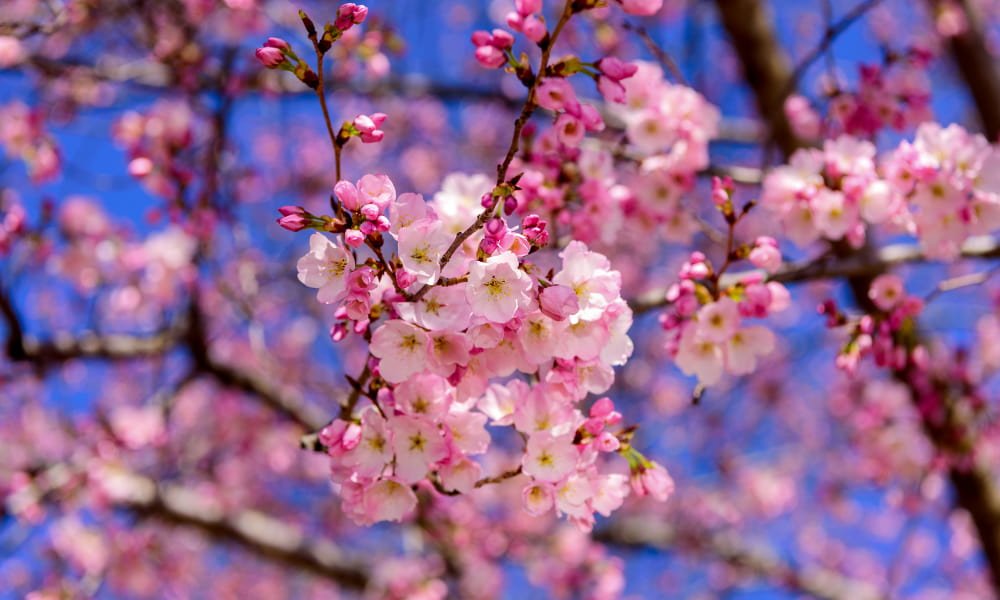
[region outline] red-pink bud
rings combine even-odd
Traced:
[[[651,16],[660,10],[663,4],[663,0],[619,0],[621,3],[625,12],[630,14],[644,16]]]
[[[523,16],[527,16],[540,11],[542,7],[542,0],[515,0],[515,9],[517,13]]]
[[[396,277],[396,281],[400,287],[404,290],[414,284],[416,280],[415,276],[404,269],[400,268],[395,273]]]
[[[272,47],[261,47],[256,50],[255,55],[258,60],[266,67],[270,69],[278,68],[281,64],[285,62],[285,57],[283,53],[280,49]]]
[[[601,73],[610,78],[617,81],[631,77],[637,72],[638,66],[632,63],[627,63],[613,56],[609,56],[598,61],[597,66]]]
[[[347,337],[348,331],[347,327],[342,323],[338,323],[333,325],[330,329],[329,333],[330,337],[333,342],[338,342]],[[346,311],[345,314],[346,317]]]
[[[295,232],[305,229],[308,225],[308,220],[301,215],[295,214],[280,217],[277,221],[279,225],[287,230]]]
[[[604,418],[611,414],[614,410],[614,403],[609,397],[605,396],[594,402],[589,411],[589,416],[593,418]]]
[[[538,43],[542,41],[548,33],[544,21],[535,15],[531,15],[522,20],[521,29],[525,36],[534,43]]]
[[[291,205],[287,205],[278,208],[279,213],[283,216],[296,215],[302,215],[304,216],[308,214],[303,207],[299,206]]]
[[[511,48],[514,42],[514,38],[512,34],[502,29],[494,29],[493,31],[491,43],[492,46],[502,50]]]
[[[502,239],[507,232],[507,225],[500,217],[494,217],[487,221],[484,227],[486,236],[497,240]]]
[[[360,230],[351,229],[344,232],[344,239],[346,244],[354,248],[358,248],[364,244],[365,236]]]
[[[290,44],[286,41],[280,38],[273,37],[269,37],[265,42],[264,47],[276,48],[283,51],[287,51],[291,49]]]

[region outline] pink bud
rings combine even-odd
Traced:
[[[636,64],[625,62],[611,55],[600,60],[597,64],[598,69],[606,76],[616,81],[628,78],[632,76],[639,70]]]
[[[598,90],[605,99],[610,102],[622,104],[626,102],[626,91],[623,85],[618,81],[606,76],[599,76],[597,82]]]
[[[515,0],[515,9],[517,13],[523,16],[527,16],[540,11],[542,7],[542,0]]]
[[[625,12],[630,14],[644,16],[651,16],[660,10],[663,4],[663,0],[619,0]]]
[[[504,212],[506,215],[510,215],[514,213],[518,206],[517,200],[512,196],[507,196],[504,201]]]
[[[335,323],[330,329],[329,333],[330,337],[333,342],[338,342],[346,338],[348,331],[346,325],[342,323]]]
[[[290,45],[284,40],[280,38],[273,37],[269,37],[265,43],[263,47],[275,48],[279,50],[286,51],[291,49]]]
[[[499,240],[503,238],[507,231],[506,223],[500,217],[495,217],[486,222],[484,228],[485,232],[488,237]]]
[[[496,48],[503,50],[511,48],[514,42],[514,38],[512,34],[502,29],[494,29],[492,36],[491,45]]]
[[[354,184],[341,180],[334,187],[334,194],[346,210],[351,211],[356,211],[361,208],[361,203],[358,191]]]
[[[535,43],[539,43],[545,38],[548,33],[544,21],[535,15],[532,15],[525,18],[521,25],[521,30],[528,39]]]
[[[349,246],[356,248],[363,245],[365,240],[365,236],[360,230],[351,229],[344,232],[344,237],[345,243]]]
[[[277,220],[279,225],[287,230],[295,232],[305,229],[308,225],[308,220],[301,215],[294,214],[281,217]]]
[[[611,414],[614,410],[614,402],[608,397],[602,397],[596,401],[591,407],[588,415],[593,418],[603,418]]]
[[[481,241],[479,247],[480,250],[487,255],[491,255],[497,251],[499,247],[498,241],[492,238],[484,237]]]
[[[539,295],[539,306],[541,311],[551,318],[557,321],[561,321],[579,311],[579,301],[575,293],[571,288],[561,285],[555,285],[544,288]]]
[[[359,115],[354,119],[353,123],[356,128],[363,133],[373,131],[377,128],[373,120],[368,115]]]
[[[404,269],[400,268],[395,273],[397,284],[404,290],[408,288],[416,282],[416,277]]]
[[[361,207],[360,211],[363,216],[370,221],[376,220],[381,213],[381,209],[377,205],[372,203],[368,203]]]
[[[481,65],[487,68],[498,68],[502,66],[507,62],[507,58],[501,50],[491,46],[479,46],[475,52],[475,58]]]
[[[774,273],[781,267],[782,261],[781,253],[774,242],[773,238],[763,237],[757,239],[755,247],[751,251],[749,255],[749,259],[754,266],[763,269],[769,273]]]
[[[471,39],[472,43],[478,47],[491,45],[490,44],[492,40],[492,36],[489,32],[482,30],[477,30],[472,34]]]
[[[637,493],[637,495],[643,495],[648,494],[657,500],[662,502],[667,500],[673,493],[675,486],[674,482],[666,469],[657,463],[653,462],[650,467],[643,470],[639,477],[644,493]]]
[[[304,208],[300,206],[290,205],[279,207],[278,211],[282,216],[297,215],[301,215],[305,216],[307,213]]]
[[[368,13],[368,8],[363,5],[359,5],[352,3],[345,3],[338,8],[337,17],[334,23],[334,27],[341,31],[347,31],[354,25],[362,23],[365,19]]]
[[[266,67],[270,69],[278,68],[281,64],[285,62],[285,57],[281,50],[271,47],[261,47],[256,50],[255,55],[258,60]]]
[[[621,443],[616,436],[609,432],[605,431],[600,434],[595,441],[595,443],[598,449],[603,452],[612,452],[616,451],[621,447]]]

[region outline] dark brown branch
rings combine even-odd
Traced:
[[[955,63],[973,98],[984,132],[991,142],[996,142],[1000,136],[1000,79],[995,58],[989,52],[985,38],[982,19],[968,0],[958,0],[968,26],[962,33],[949,38],[949,46]],[[928,0],[932,10],[936,10],[943,2],[939,0]]]
[[[815,259],[790,264],[768,277],[767,280],[788,284],[834,279],[872,278],[900,264],[917,264],[930,261],[916,244],[893,244],[880,249],[871,258],[861,255],[851,255],[841,258],[831,253]],[[972,238],[963,246],[962,257],[969,259],[985,259],[1000,258],[1000,242],[991,238]],[[634,312],[639,314],[665,306],[665,288],[660,288],[649,292],[629,302]],[[736,273],[724,278],[724,282],[733,283],[747,273]]]
[[[192,528],[218,541],[234,544],[261,558],[292,567],[332,581],[343,587],[359,590],[366,586],[369,576],[361,562],[350,558],[332,542],[305,533],[271,516],[255,510],[245,509],[228,514],[196,492],[177,485],[158,485],[154,480],[122,470],[105,474],[108,493],[113,504],[142,516],[163,522]],[[6,506],[15,514],[19,504],[29,505],[56,492],[74,477],[74,469],[67,465],[55,465],[40,471],[32,486],[27,486],[7,499]]]
[[[784,114],[784,102],[787,97],[792,74],[788,58],[778,44],[771,18],[763,2],[756,0],[715,0],[722,23],[741,62],[746,80],[752,89],[761,118],[767,123],[771,138],[787,156],[804,144],[797,138]]]
[[[789,90],[787,58],[775,38],[773,29],[766,20],[762,0],[716,0],[725,27],[743,65],[748,81],[756,96],[763,116],[771,126],[775,138],[787,158],[800,144],[794,137],[784,138],[782,132],[791,132],[790,125],[778,103],[783,102],[784,94],[775,94],[774,89]],[[957,504],[969,512],[977,531],[983,553],[989,568],[994,594],[1000,598],[1000,490],[992,474],[977,464],[968,469],[950,468],[950,476]],[[944,424],[934,423],[928,414],[922,421],[931,442],[940,450],[947,452],[947,439],[937,434],[939,429],[946,432],[963,430],[961,411],[949,410]],[[879,272],[867,271],[849,275],[847,282],[858,307],[870,313],[875,308],[867,294],[871,281]],[[878,260],[877,253],[869,243],[859,250],[852,250],[842,243],[833,243],[830,250],[839,259],[876,264],[888,268]],[[913,402],[920,402],[922,391],[907,369],[892,374],[909,387]],[[977,73],[988,82],[992,66],[982,62],[979,58],[970,59],[977,68]],[[942,392],[946,404],[957,402],[954,392]],[[933,381],[945,391],[949,388],[947,381]],[[983,88],[981,92],[993,95],[994,91]],[[989,119],[983,115],[984,124]]]
[[[602,542],[623,546],[637,546],[665,550],[681,547],[724,562],[746,573],[768,581],[777,586],[825,600],[877,600],[885,597],[869,583],[850,579],[845,575],[821,566],[794,566],[783,561],[770,549],[749,544],[743,537],[734,533],[700,532],[682,532],[667,524],[663,518],[648,518],[636,517],[613,520],[607,527],[596,532],[594,537]]]
[[[798,62],[784,91],[786,97],[793,93],[808,69],[826,52],[830,49],[836,38],[883,0],[865,0],[857,5],[836,22],[828,24],[820,41],[813,49]]]

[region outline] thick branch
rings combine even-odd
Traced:
[[[871,257],[856,254],[840,257],[830,253],[815,259],[789,264],[766,279],[773,281],[788,284],[840,278],[853,279],[870,279],[898,265],[923,263],[929,261],[916,244],[893,244],[881,248]],[[1000,258],[1000,242],[991,237],[978,237],[969,239],[963,246],[962,257],[970,259]],[[666,288],[657,288],[629,302],[631,309],[638,314],[661,308],[667,304],[665,298]],[[723,278],[723,283],[736,283],[747,272],[730,274]]]
[[[272,409],[299,424],[307,431],[315,431],[325,426],[331,420],[322,410],[307,403],[302,396],[293,390],[272,384],[268,379],[253,372],[241,369],[211,359],[200,366],[202,371],[211,375],[221,384],[255,396]]]
[[[885,597],[870,583],[853,580],[835,571],[818,566],[798,567],[785,562],[769,549],[750,545],[741,536],[734,534],[679,531],[667,524],[664,519],[636,518],[616,519],[606,528],[597,532],[594,537],[603,542],[617,545],[649,547],[660,550],[668,550],[680,545],[707,556],[716,558],[757,577],[794,591],[825,600],[875,600]]]
[[[795,138],[782,139],[779,134],[791,128],[782,110],[763,110],[784,98],[775,98],[774,89],[788,90],[787,58],[775,38],[773,29],[766,20],[762,0],[716,0],[724,25],[743,64],[748,80],[762,109],[762,115],[769,123],[786,156],[797,148]],[[982,468],[960,469],[952,466],[950,474],[958,505],[968,511],[976,527],[982,550],[988,564],[995,595],[1000,596],[1000,490],[991,473]],[[847,281],[857,305],[863,310],[872,311],[874,307],[867,294],[871,280],[878,272],[866,271],[849,275]],[[889,266],[879,262],[875,251],[869,244],[855,252],[839,242],[832,245],[833,254],[842,259]],[[970,59],[978,77],[987,82],[997,74],[980,56]],[[895,372],[895,376],[909,387],[914,403],[919,402],[921,391],[905,372]],[[941,440],[934,433],[939,426],[925,418],[924,425],[932,442],[941,450]],[[946,429],[957,430],[961,428],[957,411],[949,411],[948,422],[943,424]],[[980,91],[989,92],[995,109],[1000,112],[995,93],[1000,87],[990,83]],[[968,31],[976,31],[971,23]],[[987,121],[987,112],[982,119]]]
[[[792,73],[787,56],[778,45],[771,18],[764,3],[758,0],[716,0],[716,5],[723,25],[742,64],[746,80],[752,89],[761,118],[768,124],[770,137],[787,156],[803,145],[796,136],[784,114],[784,102],[789,92]]]
[[[991,142],[996,142],[1000,136],[1000,78],[994,57],[988,51],[981,17],[968,0],[958,0],[967,22],[967,28],[961,33],[949,38],[949,44],[952,56],[971,94],[985,133]],[[933,11],[943,4],[942,0],[928,0]]]
[[[102,473],[102,481],[114,505],[130,510],[142,516],[169,523],[193,528],[218,541],[235,544],[261,558],[302,570],[324,578],[351,589],[364,589],[369,578],[367,571],[360,562],[348,558],[343,551],[330,541],[311,537],[275,518],[255,510],[241,510],[227,515],[217,505],[189,489],[172,485],[160,485],[146,477],[122,470]],[[67,465],[55,465],[44,470],[35,478],[34,485],[26,487],[8,498],[5,505],[12,513],[17,513],[21,505],[34,503],[55,492],[74,477],[74,469]]]

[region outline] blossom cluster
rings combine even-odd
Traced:
[[[45,130],[41,111],[32,109],[18,100],[5,105],[0,105],[0,145],[4,146],[7,156],[11,158],[23,161],[33,182],[42,183],[52,180],[61,172],[62,160],[56,142]]]
[[[13,190],[5,193],[0,193],[0,256],[9,252],[14,240],[25,231],[27,214]]]
[[[899,275],[888,273],[879,276],[873,280],[868,292],[868,297],[877,310],[872,314],[866,314],[853,322],[840,312],[833,301],[829,300],[820,306],[820,313],[826,315],[828,327],[837,327],[850,324],[850,339],[842,348],[836,359],[837,367],[854,373],[863,358],[871,356],[877,366],[899,371],[905,368],[914,361],[918,363],[926,362],[926,353],[921,347],[915,346],[912,331],[912,320],[923,310],[924,302],[921,298],[906,294],[903,281]]]
[[[340,181],[335,190],[347,225],[337,227],[336,219],[311,217],[318,228],[340,230],[335,240],[322,233],[311,234],[310,251],[298,263],[299,279],[316,290],[319,302],[336,305],[336,315],[344,320],[334,337],[343,338],[349,329],[370,337],[370,367],[376,378],[358,415],[336,419],[320,436],[329,453],[346,512],[359,523],[400,519],[412,511],[417,501],[412,486],[425,482],[446,493],[468,493],[484,482],[482,468],[473,458],[485,452],[492,442],[486,424],[512,428],[526,439],[519,469],[510,476],[524,476],[523,505],[533,515],[555,509],[586,529],[593,525],[594,513],[610,514],[629,492],[626,475],[602,472],[600,455],[617,451],[631,458],[635,454],[617,427],[622,420],[609,398],[598,399],[585,414],[578,405],[590,395],[606,392],[614,382],[613,366],[624,364],[633,349],[627,334],[633,314],[620,295],[620,277],[606,258],[574,240],[556,256],[541,249],[547,241],[547,223],[529,214],[519,228],[509,226],[503,217],[505,201],[494,190],[478,198],[479,207],[494,214],[480,230],[475,228],[474,198],[451,191],[426,202],[418,194],[397,194],[390,180],[382,175],[366,175],[356,185]],[[640,492],[665,497],[671,484],[662,469],[636,457],[628,460],[635,463],[633,486]],[[382,261],[382,234],[395,238],[398,253],[387,261]],[[358,255],[358,236],[376,255],[364,260]],[[464,227],[470,235],[456,238],[454,231]]]
[[[919,127],[914,142],[904,141],[884,162],[882,169],[889,186],[905,201],[905,211],[901,219],[909,232],[917,236],[926,255],[934,259],[951,260],[959,255],[963,243],[971,236],[988,234],[1000,227],[1000,152],[981,135],[971,133],[955,123],[944,128],[935,123],[925,123]]]
[[[714,271],[711,261],[702,253],[694,252],[678,273],[680,281],[672,285],[667,292],[668,308],[661,316],[661,325],[668,334],[667,349],[678,367],[686,374],[696,376],[701,385],[708,386],[718,383],[724,373],[744,375],[754,371],[760,358],[769,354],[775,346],[774,334],[762,325],[745,325],[744,319],[765,317],[788,308],[790,301],[789,293],[782,284],[766,280],[763,274],[755,272],[734,276],[735,280],[728,283]],[[757,266],[774,270],[782,263],[775,242],[769,238],[760,238],[752,248],[744,248],[743,252]]]
[[[180,184],[191,180],[193,176],[190,170],[179,157],[195,140],[196,118],[189,105],[178,101],[163,100],[156,103],[147,110],[126,112],[114,125],[113,134],[116,142],[124,148],[128,157],[128,171],[130,175],[140,181],[150,193],[164,198],[173,199]]]
[[[857,91],[838,90],[833,97],[830,106],[830,115],[836,128],[846,134],[870,137],[887,127],[900,131],[931,120],[930,93],[930,79],[927,72],[932,56],[924,49],[914,47],[899,55],[892,55],[885,65],[865,64],[859,66],[859,79]]]
[[[683,206],[682,197],[694,187],[697,173],[709,166],[708,144],[718,133],[720,112],[696,91],[686,86],[667,82],[661,68],[653,63],[636,61],[636,74],[623,82],[625,93],[624,105],[616,108],[616,113],[624,123],[627,137],[639,160],[639,170],[629,187],[631,195],[627,211],[633,220],[646,221],[657,224],[657,228],[666,239],[683,243],[688,242],[698,227],[691,210]]]
[[[818,239],[845,240],[857,248],[865,241],[866,225],[884,224],[916,236],[927,257],[950,261],[958,256],[963,243],[971,236],[990,233],[1000,226],[1000,181],[993,166],[1000,158],[1000,153],[980,135],[971,134],[957,124],[944,127],[930,122],[919,126],[914,142],[905,141],[878,163],[874,144],[846,135],[825,142],[823,148],[798,150],[791,158],[789,164],[773,169],[763,182],[762,203],[778,215],[787,236],[799,245],[806,245]]]

